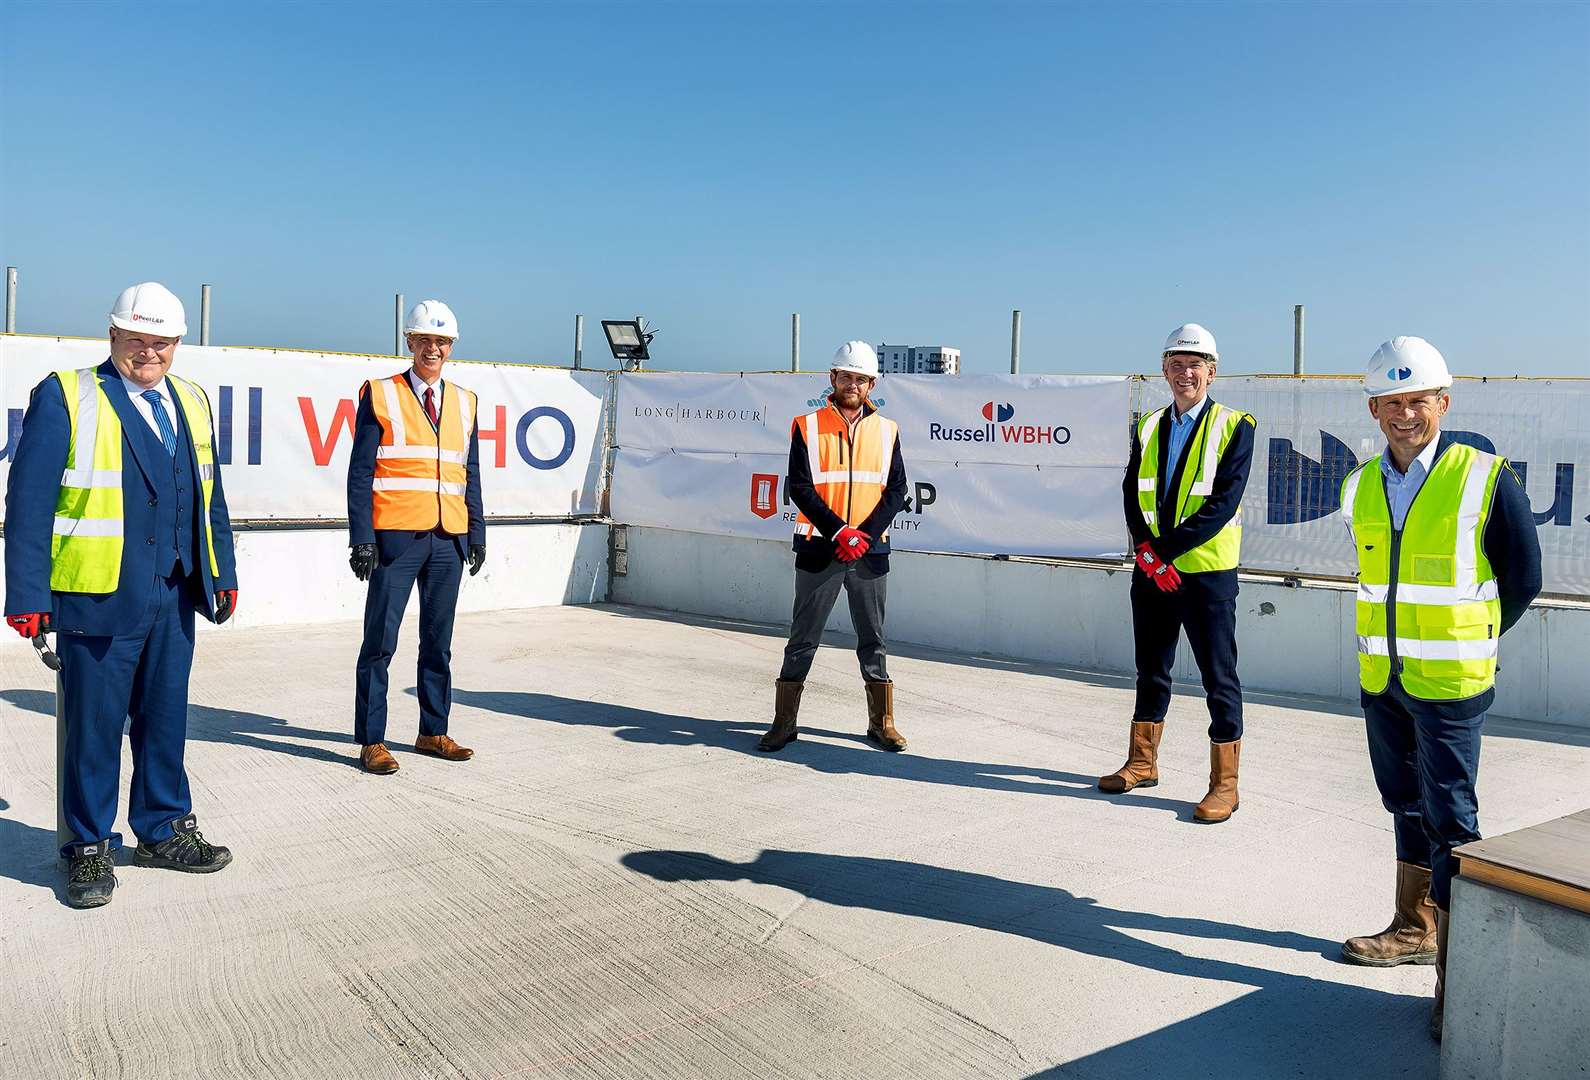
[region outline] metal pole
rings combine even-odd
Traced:
[[[201,298],[200,345],[208,345],[210,341],[212,286],[204,283],[201,287]]]
[[[800,372],[800,317],[799,313],[793,313],[791,317],[791,372]]]
[[[577,314],[575,322],[574,354],[573,365],[574,369],[582,368],[584,319],[583,314]]]
[[[404,299],[402,293],[395,294],[394,319],[394,355],[400,357],[404,355],[403,342]]]
[[[8,334],[15,333],[16,319],[15,320],[16,307],[17,268],[9,265],[6,269],[6,281],[4,327],[4,332]]]
[[[1304,351],[1305,317],[1304,305],[1300,304],[1294,306],[1294,346],[1293,375],[1300,375],[1304,374]]]
[[[1012,316],[1011,349],[1010,370],[1011,374],[1019,374],[1020,362],[1021,314],[1020,309],[1013,309]]]

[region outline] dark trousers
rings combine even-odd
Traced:
[[[399,629],[411,591],[418,579],[420,608],[417,689],[420,712],[419,734],[436,736],[447,733],[451,699],[450,650],[456,604],[464,565],[454,538],[432,532],[414,542],[391,563],[377,566],[370,577],[364,621],[364,637],[357,664],[354,736],[358,744],[384,742],[388,712],[389,665],[397,645]]]
[[[1179,635],[1184,628],[1203,681],[1211,720],[1208,734],[1212,742],[1223,743],[1241,739],[1243,730],[1242,697],[1237,665],[1235,596],[1237,591],[1235,571],[1183,575],[1181,588],[1170,594],[1163,593],[1139,571],[1134,570],[1130,593],[1135,644],[1136,684],[1135,721],[1164,721],[1171,698],[1172,672]]]
[[[863,678],[869,681],[888,681],[884,627],[887,572],[878,572],[868,567],[863,559],[847,564],[835,561],[821,571],[795,570],[795,597],[790,635],[779,680],[801,682],[807,677],[819,645],[823,628],[836,602],[841,588],[846,592],[853,624],[858,638],[857,653]]]
[[[1430,896],[1437,905],[1448,910],[1456,863],[1451,854],[1453,848],[1480,838],[1475,790],[1484,713],[1469,719],[1452,719],[1427,704],[1406,697],[1395,684],[1382,695],[1365,698],[1365,718],[1373,776],[1385,807],[1393,816],[1397,859],[1432,870]]]
[[[123,633],[108,637],[58,634],[65,733],[62,801],[72,846],[108,839],[113,850],[121,846],[122,836],[112,830],[116,816],[123,729],[129,715],[133,766],[128,817],[133,832],[143,843],[158,843],[173,835],[172,823],[191,812],[191,798],[184,766],[189,677],[193,660],[196,584],[178,577],[150,581],[148,601],[138,622]]]

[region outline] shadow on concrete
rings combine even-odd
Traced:
[[[245,711],[189,704],[187,739],[240,746],[344,766],[358,767],[357,751],[337,753],[325,747],[278,741],[283,738],[303,739],[326,743],[348,743],[351,735],[296,726],[283,719]],[[26,710],[52,717],[57,713],[54,692],[31,689],[0,689],[0,700]]]
[[[575,726],[611,728],[620,740],[658,745],[714,747],[829,774],[851,774],[1015,793],[1079,797],[1171,812],[1181,819],[1191,820],[1192,803],[1141,794],[1109,795],[1095,789],[1096,776],[1018,764],[1001,764],[929,757],[912,752],[890,753],[873,748],[861,732],[839,732],[802,725],[800,738],[774,755],[756,751],[756,744],[768,725],[764,722],[721,721],[529,692],[464,690],[453,688],[454,703],[505,714]],[[864,727],[864,713],[858,704],[858,728]]]
[[[59,864],[56,836],[53,830],[42,829],[0,817],[0,876],[25,885],[35,886],[51,891],[59,902],[66,903],[65,878]]]
[[[1036,1075],[1032,1078],[1141,1076],[1203,1078],[1337,1077],[1378,1075],[1435,1076],[1436,1050],[1425,1034],[1429,999],[1381,992],[1235,962],[1197,957],[1129,935],[1134,930],[1264,946],[1313,954],[1336,952],[1339,943],[1292,932],[1112,908],[1062,889],[899,860],[770,849],[743,864],[700,852],[648,850],[622,856],[625,867],[660,881],[750,881],[783,887],[827,904],[893,913],[996,931],[1170,975],[1251,986],[1255,992],[1178,1023]],[[1078,993],[1107,1001],[1112,988],[1102,984]]]

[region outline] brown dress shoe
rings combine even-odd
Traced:
[[[1226,743],[1211,743],[1211,762],[1210,785],[1207,794],[1196,806],[1193,813],[1195,821],[1202,823],[1217,823],[1226,821],[1238,809],[1239,803],[1237,784],[1241,739]]]
[[[887,751],[898,752],[906,749],[907,743],[895,727],[893,704],[893,681],[867,681],[865,685],[869,716],[867,739]]]
[[[370,773],[381,775],[393,773],[399,769],[399,764],[382,742],[361,746],[360,763],[363,770]]]
[[[1428,895],[1431,870],[1399,861],[1397,865],[1395,911],[1391,924],[1379,934],[1348,939],[1342,947],[1342,957],[1349,962],[1370,966],[1387,967],[1405,964],[1426,965],[1434,964],[1437,957],[1437,930],[1436,909]]]
[[[451,761],[467,761],[473,756],[474,750],[461,746],[446,734],[435,736],[420,735],[416,741],[415,750]]]
[[[1128,758],[1125,764],[1113,774],[1099,778],[1097,785],[1099,790],[1108,793],[1125,793],[1137,787],[1152,787],[1157,785],[1157,751],[1163,731],[1163,722],[1147,722],[1134,720],[1131,724]]]

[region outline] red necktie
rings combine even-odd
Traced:
[[[427,387],[424,394],[424,405],[427,416],[434,427],[439,427],[439,417],[434,404],[432,388]]]

